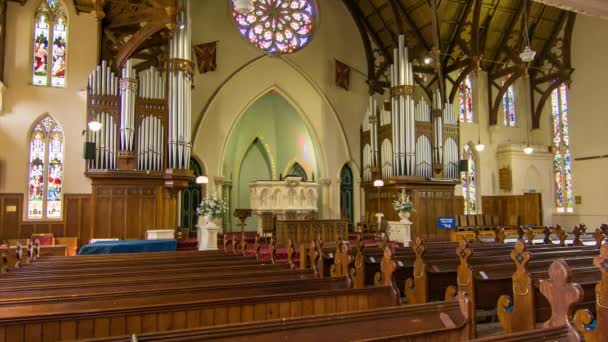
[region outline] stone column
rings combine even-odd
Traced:
[[[319,214],[320,218],[325,219],[329,219],[331,214],[330,211],[330,191],[331,179],[319,179],[319,183],[321,186],[322,202],[321,207],[319,211],[320,215]]]

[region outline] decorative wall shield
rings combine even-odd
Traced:
[[[201,44],[193,46],[198,66],[199,73],[203,74],[208,72],[215,71],[217,66],[216,61],[217,45],[217,41]]]
[[[336,61],[336,71],[335,69],[336,86],[337,86],[346,90],[350,90],[350,74],[351,68],[347,65],[337,60]]]

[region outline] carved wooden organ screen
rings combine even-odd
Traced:
[[[87,130],[87,141],[96,144],[95,158],[87,163],[87,170],[125,170],[158,171],[164,170],[167,164],[166,159],[168,107],[165,74],[153,67],[137,73],[129,59],[122,68],[120,79],[104,60],[89,76],[87,98],[87,116],[89,122],[94,121],[101,123],[101,129],[97,131]]]
[[[396,176],[416,176],[426,179],[435,178],[458,179],[459,141],[458,115],[453,104],[442,101],[441,93],[437,88],[430,100],[423,96],[416,98],[417,91],[414,81],[412,64],[408,60],[408,49],[404,45],[404,40],[402,35],[399,40],[400,46],[394,53],[396,63],[391,68],[391,81],[390,97],[381,107],[376,104],[376,100],[370,97],[369,105],[365,114],[361,130],[361,142],[362,178],[365,183],[379,178],[386,179]]]

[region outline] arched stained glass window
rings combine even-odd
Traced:
[[[253,0],[254,10],[246,14],[237,13],[233,0],[233,17],[241,34],[255,46],[271,54],[289,54],[304,48],[310,41],[316,25],[317,10],[313,0]]]
[[[28,208],[27,215],[28,219],[60,219],[62,215],[62,206],[63,160],[64,142],[62,129],[50,116],[46,115],[33,126],[30,138],[29,176],[28,191]]]
[[[568,103],[567,94],[568,88],[566,84],[561,84],[558,88],[553,91],[552,96],[553,137],[553,150],[554,154],[553,158],[555,185],[555,193],[556,207],[558,212],[573,212],[574,208],[574,197],[572,175],[572,171],[571,154],[569,146],[568,111]]]
[[[507,90],[503,97],[504,124],[507,127],[516,127],[515,103],[514,90],[514,85],[510,85]]]
[[[66,65],[67,51],[67,17],[66,12],[62,4],[57,0],[43,0],[36,10],[35,17],[33,57],[33,76],[32,81],[34,85],[61,87],[65,86]]]
[[[468,215],[478,213],[477,197],[476,176],[476,166],[475,157],[472,149],[469,145],[465,145],[464,149],[463,158],[465,160],[467,160],[467,171],[461,172],[461,181],[464,200],[464,213]]]
[[[472,123],[474,118],[473,117],[472,86],[472,82],[469,74],[461,84],[460,84],[459,88],[460,106],[460,114],[459,118],[460,122],[467,123]]]

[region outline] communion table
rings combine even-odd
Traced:
[[[250,201],[252,212],[258,217],[257,224],[257,230],[259,234],[263,234],[262,219],[262,213],[271,213],[275,214],[277,220],[302,220],[311,214],[318,212],[318,204],[317,206],[320,184],[313,182],[303,182],[300,177],[288,177],[281,181],[257,181],[250,183]]]

